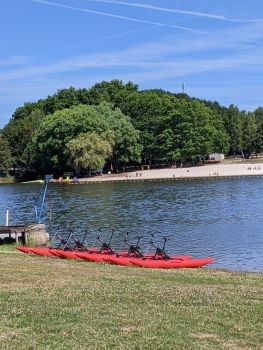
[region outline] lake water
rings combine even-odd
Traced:
[[[59,224],[66,236],[70,227],[81,234],[88,228],[89,232],[89,240],[93,241],[97,233],[98,228],[103,228],[104,238],[108,238],[111,228],[117,229],[114,239],[115,246],[119,247],[125,233],[129,230],[131,239],[139,235],[143,236],[141,246],[146,247],[152,233],[158,231],[155,237],[159,237],[159,243],[164,236],[168,236],[167,249],[170,253],[188,255],[196,257],[212,256],[216,258],[215,262],[209,266],[215,268],[224,268],[236,271],[246,271],[263,272],[263,178],[231,178],[225,179],[186,181],[149,181],[133,183],[110,183],[79,185],[64,185],[50,184],[49,193],[46,203],[51,204],[52,210],[53,224]],[[34,223],[33,199],[39,190],[41,185],[17,184],[15,185],[0,185],[0,224],[4,224],[4,213],[7,208],[10,213],[10,224]],[[44,221],[48,224],[48,216],[46,207]]]

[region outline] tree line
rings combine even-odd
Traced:
[[[130,164],[147,164],[184,162],[188,161],[195,162],[205,159],[211,152],[223,153],[227,155],[241,155],[246,158],[263,151],[263,108],[259,107],[253,112],[240,111],[236,106],[222,107],[219,103],[192,98],[185,94],[177,94],[162,90],[139,90],[138,85],[131,82],[125,84],[117,79],[109,82],[103,81],[88,89],[71,88],[59,90],[53,95],[33,103],[27,103],[16,109],[9,122],[0,132],[0,176],[7,175],[10,169],[27,178],[32,174],[36,176],[50,172],[61,176],[65,171],[74,170],[77,174],[102,168],[117,171]]]

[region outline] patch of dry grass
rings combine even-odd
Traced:
[[[82,261],[73,261],[32,256],[21,253],[15,254],[9,250],[9,254],[1,254],[4,248],[0,248],[0,349],[125,349],[254,349],[262,349],[263,275],[255,274],[235,273],[205,269],[159,270],[151,270],[90,263]]]

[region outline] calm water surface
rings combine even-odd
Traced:
[[[171,253],[187,255],[192,255],[196,257],[207,256],[215,257],[216,261],[208,266],[215,268],[224,268],[237,271],[252,271],[263,272],[263,178],[234,178],[232,179],[219,179],[211,181],[204,180],[180,182],[174,181],[123,183],[115,183],[80,185],[61,185],[51,184],[49,188],[49,197],[46,204],[51,203],[54,224],[59,224],[66,234],[70,227],[75,228],[77,232],[83,233],[87,228],[91,232],[89,238],[92,242],[99,228],[103,226],[104,238],[108,236],[111,228],[116,228],[115,242],[116,248],[120,245],[123,235],[126,231],[130,231],[130,237],[143,236],[142,246],[146,248],[151,232],[160,231],[159,237],[168,236],[167,250]],[[18,185],[0,185],[0,224],[4,224],[4,213],[7,208],[10,212],[10,224],[34,223],[33,199],[41,185],[16,184]],[[44,220],[48,225],[47,214]]]

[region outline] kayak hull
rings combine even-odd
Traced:
[[[29,247],[24,247],[16,246],[16,249],[24,253],[32,253]]]
[[[78,259],[78,258],[75,253],[77,252],[71,251],[57,250],[56,252],[56,256],[57,256],[64,259]]]
[[[104,260],[106,256],[108,257],[111,255],[107,254],[90,253],[86,252],[79,252],[81,253],[76,253],[76,255],[77,257],[90,262],[107,262]]]
[[[34,247],[29,249],[31,250],[30,251],[35,254],[37,255],[49,257],[53,257],[57,254],[52,253],[52,249],[46,248],[40,247],[42,248]]]
[[[108,256],[104,258],[104,261],[112,264],[124,266],[132,266],[134,265],[133,262],[137,262],[140,263],[140,261],[148,261],[153,262],[158,261],[156,262],[163,261],[167,261],[160,258],[155,260],[156,259],[152,259],[154,255],[155,254],[151,254],[143,258],[128,257],[126,256]],[[193,258],[190,256],[174,256],[170,258],[172,259],[171,260],[175,259],[179,261],[182,261],[187,260]]]
[[[24,247],[16,246],[16,249],[24,253],[31,253],[42,256],[51,257],[57,256],[57,257],[69,259],[82,259],[91,262],[101,262],[124,266],[134,266],[146,268],[174,269],[177,268],[196,268],[204,266],[214,261],[214,258],[202,258],[196,259],[189,256],[173,256],[168,260],[160,259],[153,259],[154,255],[150,254],[143,258],[139,258],[127,256],[127,252],[122,252],[118,255],[105,253],[98,253],[94,247],[89,251],[65,251],[61,249],[54,249],[42,247]]]
[[[153,260],[133,259],[135,260],[130,259],[133,265],[140,267],[147,268],[158,268],[162,269],[183,268],[196,268],[204,266],[214,261],[214,259],[212,258],[202,258],[198,259],[190,259],[180,260],[176,259],[164,260]]]

